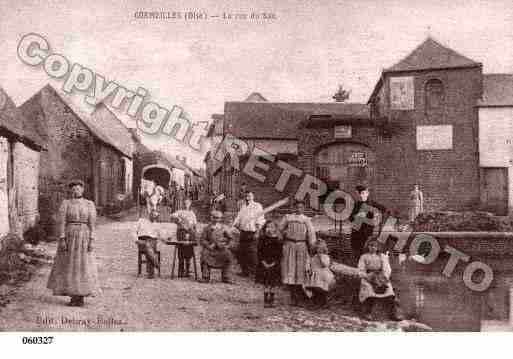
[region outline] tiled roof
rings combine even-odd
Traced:
[[[479,101],[478,106],[513,106],[513,74],[483,74],[483,95],[482,100]]]
[[[155,154],[166,161],[170,167],[176,168],[182,170],[186,172],[189,171],[188,167],[182,162],[175,158],[173,156],[162,151],[154,151]]]
[[[480,64],[460,54],[455,51],[444,46],[431,38],[427,38],[424,42],[415,49],[405,58],[391,67],[385,70],[385,72],[413,71],[418,70],[437,69],[446,68],[479,66]]]
[[[101,103],[95,108],[89,119],[94,122],[115,144],[123,153],[128,154],[132,156],[135,149],[135,144],[132,136],[128,129],[110,109],[105,104]]]
[[[453,68],[470,67],[481,66],[481,63],[476,62],[460,54],[453,50],[442,45],[433,39],[429,37],[402,60],[396,64],[382,71],[382,73],[369,98],[368,103],[372,102],[375,97],[383,85],[386,74],[392,72],[431,70]]]
[[[282,103],[260,102],[227,102],[225,105],[225,116],[224,131],[240,138],[294,139],[298,139],[298,126],[300,122],[306,120],[312,115],[344,115],[360,117],[361,116],[369,116],[369,110],[367,105],[355,103]]]
[[[102,113],[100,120],[94,119],[92,115],[72,104],[67,95],[57,90],[48,84],[42,89],[19,107],[26,116],[32,130],[38,133],[43,140],[48,138],[51,134],[48,134],[44,124],[34,116],[38,113],[37,106],[45,113],[44,107],[46,102],[41,100],[41,95],[43,91],[47,91],[60,101],[66,105],[76,116],[91,132],[96,138],[120,152],[122,154],[130,158],[132,157],[132,152],[127,149],[125,143],[118,136],[117,131],[110,130],[114,126],[118,126],[117,119],[112,118],[113,114]]]
[[[0,126],[15,134],[19,136],[23,136],[23,127],[21,123],[17,119],[17,110],[15,104],[2,88],[0,88]]]
[[[33,131],[27,120],[20,109],[16,107],[16,106],[12,100],[2,88],[0,88],[0,127],[4,128],[8,131],[23,139],[27,140],[32,144],[38,147],[44,148],[44,142],[37,133],[38,132]]]
[[[140,155],[143,154],[152,152],[152,150],[142,143],[140,135],[137,132],[137,128],[128,128],[128,129],[131,134],[134,141],[134,152]]]

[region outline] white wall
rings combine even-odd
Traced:
[[[125,168],[125,193],[126,195],[130,195],[132,194],[133,176],[133,162],[130,158],[123,157],[124,164]]]
[[[274,140],[270,139],[268,140],[245,140],[248,145],[249,145],[251,149],[255,146],[260,149],[272,154],[283,153],[298,154],[298,140]]]
[[[173,176],[172,180],[174,180],[177,184],[179,186],[184,186],[184,181],[185,173],[183,170],[175,168],[172,169]]]
[[[9,226],[8,199],[7,167],[7,165],[9,158],[9,153],[8,148],[9,144],[6,138],[0,136],[0,237],[8,233],[10,228]]]
[[[513,107],[494,107],[492,108],[479,108],[479,155],[480,167],[495,167],[508,168],[508,186],[509,190],[508,197],[508,205],[510,212],[513,207]]]
[[[33,225],[38,214],[39,176],[39,169],[40,153],[26,146],[22,143],[16,142],[14,146],[14,152],[13,156],[14,162],[14,179],[16,191],[18,214],[22,224],[22,229],[24,230]]]
[[[513,107],[503,107],[499,108],[479,108],[479,144],[480,166],[485,167],[508,167],[513,165]]]

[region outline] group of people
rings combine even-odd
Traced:
[[[290,305],[300,305],[307,301],[315,307],[326,306],[329,291],[335,283],[336,268],[331,261],[326,242],[318,238],[311,220],[305,213],[305,203],[296,200],[293,213],[284,216],[279,222],[265,219],[266,210],[256,202],[252,191],[246,191],[245,200],[231,226],[223,223],[223,212],[216,209],[211,210],[210,221],[203,230],[197,242],[198,223],[189,198],[184,199],[184,208],[173,213],[170,218],[176,222],[176,240],[184,243],[178,247],[179,276],[188,276],[195,243],[199,243],[201,247],[200,261],[203,281],[210,282],[211,269],[220,269],[223,283],[233,283],[233,267],[237,261],[241,268],[240,276],[253,277],[256,283],[263,285],[264,307],[274,307],[277,286],[285,285],[290,295]],[[91,253],[94,247],[96,211],[94,203],[83,198],[84,182],[74,180],[70,185],[73,197],[63,201],[60,210],[60,236],[55,260],[47,286],[53,290],[54,295],[71,296],[69,306],[84,306],[84,297],[99,293],[96,264]],[[387,256],[379,252],[379,243],[372,235],[373,229],[372,214],[368,212],[365,205],[368,201],[369,191],[364,187],[357,187],[360,198],[355,204],[351,217],[352,222],[364,216],[369,219],[353,230],[351,242],[354,254],[358,258],[357,267],[361,281],[357,295],[364,316],[369,317],[375,304],[380,300],[388,307],[390,318],[398,319],[394,290],[390,282],[391,269]],[[152,210],[148,219],[142,217],[137,224],[137,247],[146,256],[148,275],[151,279],[160,264],[156,254],[157,242],[162,236],[158,231],[159,212]],[[239,242],[237,245],[234,227],[240,232]]]
[[[277,286],[285,285],[289,292],[291,305],[300,305],[308,300],[314,308],[327,306],[328,293],[335,283],[335,273],[338,267],[332,265],[326,242],[316,237],[316,232],[311,220],[305,213],[305,204],[301,201],[296,201],[293,213],[285,215],[279,222],[264,219],[265,211],[259,203],[254,201],[254,194],[250,191],[246,191],[244,201],[238,205],[239,211],[232,224],[240,233],[238,246],[234,246],[233,230],[227,224],[221,224],[223,213],[215,208],[211,214],[211,222],[203,233],[202,265],[205,275],[204,280],[208,281],[211,267],[223,268],[223,281],[231,282],[231,269],[236,259],[241,269],[240,276],[254,276],[255,282],[264,285],[264,306],[269,307],[274,306]],[[373,309],[378,302],[382,302],[390,319],[400,319],[395,294],[390,280],[391,270],[388,255],[379,252],[379,243],[374,234],[378,219],[369,207],[385,210],[380,205],[369,200],[369,189],[364,186],[357,186],[358,197],[349,219],[356,224],[351,232],[351,245],[357,273],[360,279],[360,285],[355,294],[364,318],[372,319]]]

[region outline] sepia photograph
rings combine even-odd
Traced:
[[[370,332],[366,338],[376,338],[376,332],[413,333],[421,338],[440,332],[512,332],[513,324],[513,5],[511,1],[302,0],[146,1],[0,0],[0,333],[14,333],[19,344],[50,344],[65,333],[168,332],[174,333],[235,332],[325,333]]]

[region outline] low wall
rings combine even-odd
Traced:
[[[470,256],[493,257],[508,257],[513,256],[513,232],[412,232],[409,236],[408,241],[402,252],[409,250],[410,243],[418,234],[429,235],[437,240],[442,250],[448,245]],[[318,232],[318,236],[326,241],[331,255],[335,259],[341,259],[351,257],[350,235],[343,233],[338,234],[325,232]],[[394,247],[398,237],[408,235],[404,232],[385,232],[388,236],[384,249],[389,251],[394,252]]]

